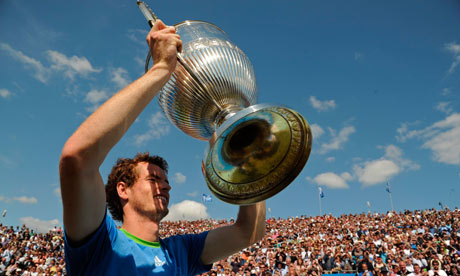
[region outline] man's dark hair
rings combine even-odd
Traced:
[[[143,162],[156,165],[162,169],[167,175],[168,169],[168,164],[163,158],[155,155],[151,156],[148,152],[144,153],[138,153],[133,159],[129,158],[118,158],[116,165],[114,165],[108,178],[107,184],[105,188],[107,204],[109,210],[114,220],[123,221],[123,210],[117,190],[117,183],[122,182],[126,183],[128,187],[132,186],[136,181],[138,177],[137,173],[135,169],[138,163]]]

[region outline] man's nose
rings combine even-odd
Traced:
[[[171,189],[171,188],[170,184],[166,181],[160,181],[160,189],[164,191],[168,191],[168,193]]]

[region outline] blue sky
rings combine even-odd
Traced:
[[[389,195],[385,191],[386,181],[390,181],[395,210],[437,208],[439,201],[450,207],[460,205],[460,1],[220,1],[200,0],[195,1],[153,1],[147,2],[157,15],[169,25],[189,19],[209,21],[222,28],[250,59],[254,67],[259,89],[259,103],[276,103],[286,105],[300,112],[310,123],[314,136],[312,153],[306,167],[292,184],[267,202],[271,216],[282,217],[319,214],[318,185],[323,188],[322,211],[335,215],[368,211],[366,201],[370,202],[372,211],[384,212],[390,209]],[[147,50],[145,39],[148,27],[134,0],[68,1],[40,1],[0,0],[0,211],[7,210],[7,214],[0,221],[9,225],[27,224],[39,230],[62,223],[62,209],[59,194],[58,163],[60,151],[65,141],[84,119],[101,103],[122,87],[142,74]],[[131,156],[142,150],[164,156],[170,164],[171,194],[171,215],[188,218],[203,216],[218,218],[235,217],[238,208],[215,199],[211,203],[201,204],[201,193],[210,193],[201,174],[200,165],[207,143],[189,137],[178,130],[164,118],[155,99],[141,115],[118,145],[112,151],[100,170],[105,179],[117,157]]]

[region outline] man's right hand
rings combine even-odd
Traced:
[[[170,75],[174,72],[177,61],[177,52],[182,52],[182,42],[174,27],[170,26],[166,26],[161,20],[157,20],[154,25],[151,29],[146,39],[148,44],[154,61],[154,65],[151,70],[154,68],[157,69],[167,69]]]

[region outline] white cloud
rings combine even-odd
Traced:
[[[446,96],[450,94],[451,93],[451,89],[449,88],[443,88],[442,93],[441,91],[441,95]]]
[[[51,50],[45,51],[51,63],[49,68],[45,66],[39,61],[26,55],[20,51],[14,49],[9,45],[5,43],[0,43],[0,50],[3,50],[15,59],[21,62],[25,67],[34,71],[34,77],[42,83],[46,83],[53,71],[63,72],[65,76],[73,80],[76,74],[85,77],[86,77],[91,73],[96,73],[102,71],[102,69],[93,67],[86,57],[79,57],[75,56],[69,57],[57,51]]]
[[[15,201],[19,202],[23,204],[34,204],[38,203],[38,200],[34,197],[21,196],[19,197],[13,197],[11,198],[0,195],[0,201],[2,201],[6,203],[10,203],[14,201]]]
[[[153,139],[158,139],[170,133],[170,126],[162,112],[159,111],[154,114],[153,114],[148,122],[149,129],[146,133],[134,136],[134,143],[139,146],[144,144],[149,141]]]
[[[345,172],[340,175],[344,180],[351,181],[353,178],[351,174],[347,172]]]
[[[182,172],[178,172],[173,175],[173,181],[176,183],[181,184],[186,182],[186,176],[181,173]]]
[[[364,54],[360,52],[355,52],[354,55],[354,59],[357,61],[361,60],[364,56]]]
[[[51,50],[48,50],[47,53],[49,58],[52,62],[51,69],[64,72],[64,75],[73,80],[76,74],[85,77],[87,77],[91,73],[96,73],[102,71],[102,69],[93,67],[86,57],[79,57],[75,56],[69,57],[59,52]]]
[[[393,145],[389,145],[384,148],[385,150],[385,154],[382,159],[387,159],[391,160],[397,164],[400,167],[405,170],[405,169],[412,170],[416,170],[420,169],[420,165],[408,159],[403,158],[403,151],[399,148]]]
[[[397,130],[398,134],[397,139],[401,141],[405,141],[412,138],[418,138],[425,142],[421,147],[432,151],[432,158],[436,161],[442,163],[456,165],[460,165],[460,144],[459,140],[460,134],[460,113],[454,113],[444,118],[446,119],[437,122],[423,129],[417,130],[409,130],[407,123],[405,123]]]
[[[123,88],[125,87],[131,82],[127,71],[124,69],[120,67],[119,68],[113,69],[111,72],[111,81],[115,83],[118,88]]]
[[[453,54],[453,61],[449,69],[448,70],[448,74],[452,74],[454,73],[456,68],[460,63],[460,44],[456,44],[455,42],[453,42],[445,44],[445,49]]]
[[[150,131],[143,134],[139,134],[134,137],[134,143],[138,146],[144,145],[144,144],[153,139],[151,134]]]
[[[397,133],[396,139],[400,142],[404,142],[407,141],[407,140],[418,136],[422,134],[422,131],[416,130],[409,130],[409,124],[407,123],[401,123],[401,128],[400,126],[397,130],[398,135]]]
[[[199,191],[195,191],[185,194],[190,197],[197,197],[199,193],[197,192]]]
[[[366,162],[362,164],[358,164],[354,165],[353,169],[355,174],[360,182],[365,186],[370,186],[385,182],[389,179],[406,170],[416,170],[420,169],[420,165],[408,159],[403,158],[403,151],[395,145],[389,145],[385,147],[377,147],[379,148],[383,148],[385,152],[383,156],[379,159]]]
[[[127,37],[131,40],[136,43],[140,46],[146,48],[144,49],[148,49],[146,42],[146,38],[149,32],[144,29],[131,29],[127,31]]]
[[[460,55],[458,55],[454,57],[454,60],[451,65],[448,71],[449,75],[450,74],[454,73],[456,68],[460,63]]]
[[[13,201],[14,200],[24,204],[35,204],[39,201],[34,197],[21,196],[19,197],[13,197]]]
[[[209,218],[209,214],[207,212],[207,208],[204,204],[194,201],[189,200],[185,200],[181,202],[173,205],[169,209],[169,213],[164,219],[164,221],[170,221],[187,220],[191,221],[196,220]]]
[[[325,186],[332,189],[344,189],[349,188],[345,178],[336,174],[332,172],[327,172],[318,175],[313,178],[313,182],[321,186]],[[348,173],[341,174],[348,178],[351,179],[351,175]]]
[[[14,49],[9,45],[5,43],[0,43],[0,49],[6,51],[10,56],[19,61],[27,68],[31,69],[34,73],[34,77],[38,80],[43,83],[46,83],[48,79],[50,74],[50,70],[42,65],[43,64],[39,61],[26,55],[20,51]]]
[[[17,163],[8,157],[1,154],[0,155],[0,165],[5,167],[8,168],[13,168],[17,166]]]
[[[437,162],[455,165],[460,165],[460,145],[459,141],[460,137],[460,125],[457,125],[449,130],[439,133],[429,139],[423,144],[423,148],[431,149],[432,153],[432,158]]]
[[[55,226],[59,227],[60,223],[58,219],[55,219],[47,221],[41,220],[37,218],[31,217],[21,217],[20,220],[21,224],[25,224],[28,228],[36,230],[39,232],[46,233],[53,229],[54,229]]]
[[[56,187],[53,191],[53,193],[56,197],[61,198],[61,189],[60,187]]]
[[[105,101],[109,97],[106,91],[93,89],[94,90],[89,91],[85,97],[84,101],[91,104],[92,105],[86,109],[90,112],[92,112],[97,109],[97,107]]]
[[[329,127],[329,131],[332,137],[328,143],[322,143],[319,151],[322,155],[330,151],[335,150],[341,149],[343,146],[348,140],[350,135],[354,133],[356,131],[354,126],[346,126],[340,130],[339,134],[336,134],[335,130]]]
[[[446,114],[449,114],[453,112],[453,108],[450,106],[450,102],[439,102],[435,107],[435,109],[442,112]]]
[[[446,43],[445,48],[451,52],[456,55],[459,55],[460,53],[460,44],[456,44],[455,42],[452,42],[447,44]]]
[[[11,201],[11,199],[7,197],[0,195],[0,202],[10,203]]]
[[[135,56],[133,59],[136,64],[142,68],[144,68],[145,64],[145,57]],[[144,70],[142,69],[141,74],[144,74]]]
[[[0,89],[0,97],[5,99],[10,98],[13,94],[13,93],[6,89]]]
[[[393,161],[384,159],[379,159],[381,160],[376,160],[365,163],[363,167],[356,165],[354,167],[354,171],[357,176],[359,181],[365,186],[371,186],[379,183],[383,183],[393,176],[398,174],[401,170],[397,164]]]
[[[94,89],[87,93],[87,94],[84,101],[93,104],[100,104],[100,102],[107,99],[108,97],[107,92],[103,90],[98,90]]]
[[[309,126],[311,127],[310,128],[312,133],[313,139],[317,139],[324,134],[324,130],[317,124],[313,124]]]
[[[325,159],[327,163],[328,162],[331,163],[335,161],[335,157],[329,157]]]
[[[321,101],[317,99],[313,96],[310,96],[310,102],[311,104],[316,110],[321,111],[326,111],[332,109],[333,109],[337,106],[336,105],[334,100],[329,100]]]

